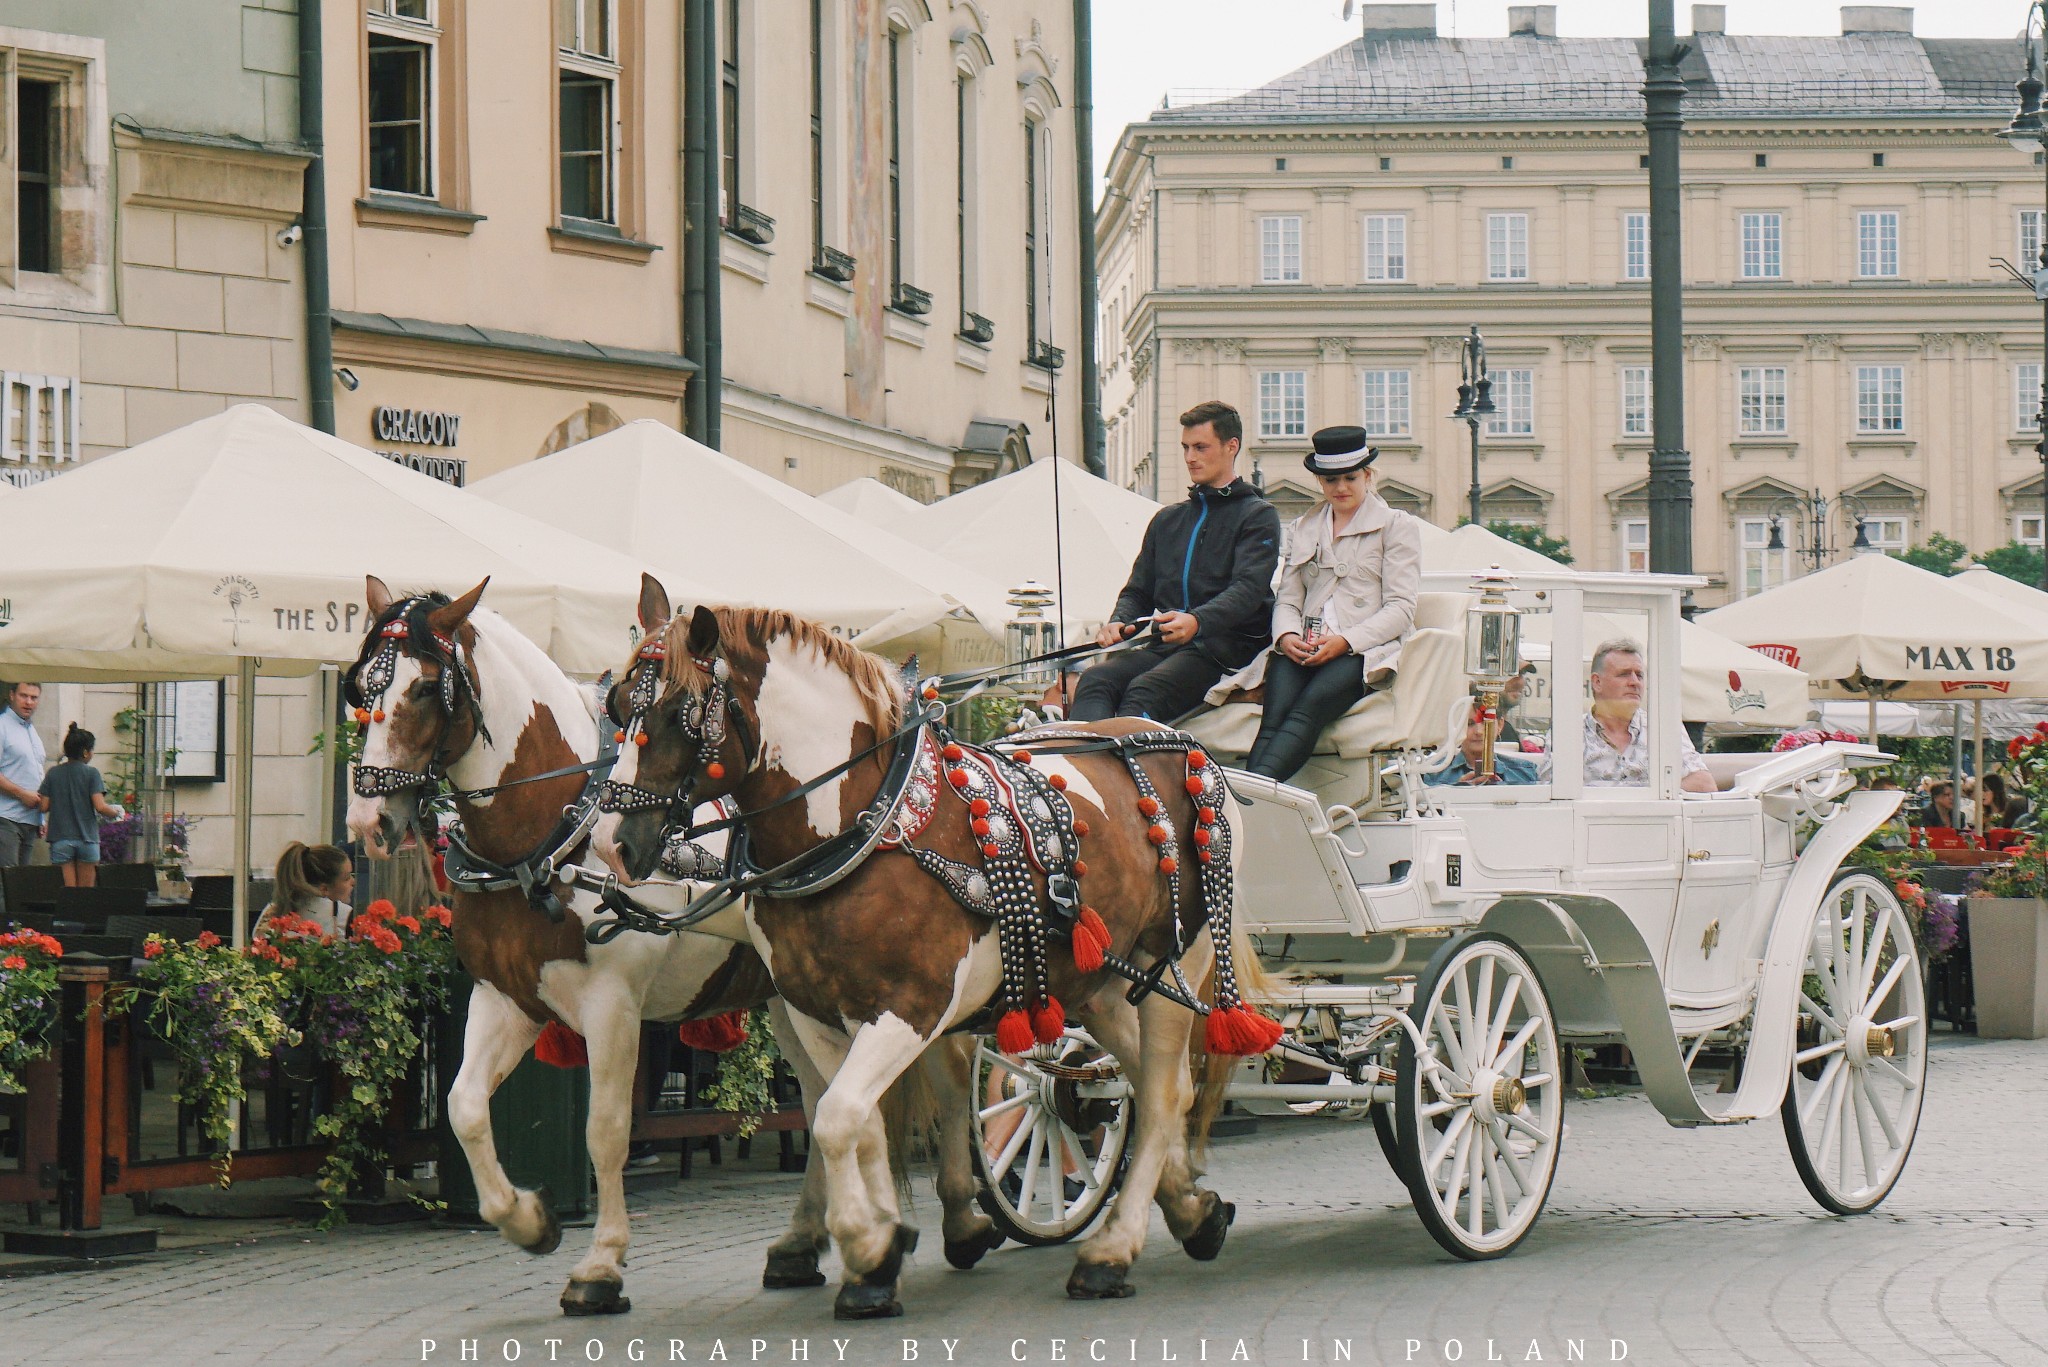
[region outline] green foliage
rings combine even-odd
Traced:
[[[2009,852],[2010,863],[1993,867],[1983,878],[1981,890],[1984,895],[1997,898],[2026,899],[2048,899],[2048,844],[2037,838],[2032,838]]]
[[[364,745],[365,728],[341,723],[338,735],[337,763],[345,767],[359,762]],[[317,755],[324,751],[329,731],[323,730],[315,733],[307,755]]]
[[[58,1009],[59,993],[57,971],[62,946],[54,938],[32,929],[0,933],[0,1094],[22,1091],[18,1069],[48,1052]]]
[[[1485,525],[1487,530],[1505,539],[1565,565],[1573,564],[1573,555],[1566,539],[1548,536],[1540,527],[1498,520],[1489,520]],[[1458,525],[1466,525],[1470,518],[1463,518]]]
[[[736,1048],[720,1056],[717,1079],[706,1094],[716,1109],[739,1114],[739,1138],[749,1138],[757,1131],[763,1118],[775,1109],[772,1085],[775,1064],[780,1056],[766,1010],[756,1009],[748,1015],[745,1041]]]
[[[1926,544],[1913,546],[1898,557],[1904,562],[1945,577],[1953,576],[1962,569],[1961,561],[1968,553],[1967,546],[1941,533],[1931,533]]]
[[[2042,549],[2011,541],[2005,545],[1976,555],[1975,561],[1996,573],[2032,587],[2040,587],[2043,581],[2044,565]]]

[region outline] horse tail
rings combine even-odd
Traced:
[[[890,1168],[900,1208],[908,1208],[911,1198],[910,1170],[913,1164],[935,1154],[939,1111],[937,1096],[922,1068],[913,1064],[885,1091],[880,1102]]]

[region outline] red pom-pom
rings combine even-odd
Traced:
[[[558,1022],[551,1021],[546,1024],[534,1046],[534,1056],[540,1063],[559,1068],[584,1067],[589,1063],[586,1045],[583,1037]]]
[[[1279,1023],[1260,1013],[1239,1006],[1226,1009],[1213,1009],[1207,1019],[1204,1032],[1206,1049],[1211,1055],[1249,1056],[1266,1053],[1278,1042],[1282,1033]]]
[[[994,858],[999,856],[1000,850],[999,846],[993,843],[987,843],[982,846],[982,851],[985,857],[990,858]]]
[[[1177,863],[1172,856],[1161,857],[1159,864],[1159,869],[1163,874],[1172,875],[1177,871]]]
[[[972,816],[981,817],[988,815],[992,808],[990,803],[987,799],[975,798],[969,802],[969,809]]]
[[[1055,772],[1047,776],[1047,781],[1054,790],[1064,792],[1067,787],[1067,781],[1064,775]]]
[[[1212,863],[1214,858],[1213,852],[1204,849],[1198,851],[1198,856],[1201,862],[1206,865]]]
[[[1200,797],[1206,792],[1206,784],[1203,779],[1197,776],[1191,775],[1185,781],[1185,789],[1191,796]]]
[[[1037,1043],[1030,1019],[1023,1010],[1013,1010],[1005,1013],[999,1020],[996,1031],[998,1049],[1007,1054],[1018,1055],[1028,1053]]]
[[[973,833],[978,836],[987,836],[991,828],[987,818],[973,818],[970,823]]]
[[[942,749],[943,758],[948,762],[956,763],[963,758],[965,752],[963,747],[958,744],[949,742]]]
[[[1192,834],[1193,843],[1199,847],[1205,847],[1209,845],[1214,837],[1212,831],[1205,827],[1198,827]]]
[[[368,708],[358,708],[354,710],[354,720],[360,725],[369,725],[371,718],[371,714]]]
[[[637,746],[644,747],[650,743],[651,738],[648,732],[643,731],[636,733],[634,741]]]
[[[685,1047],[712,1053],[728,1052],[747,1042],[746,1011],[735,1010],[705,1020],[684,1022],[678,1027],[678,1039]]]
[[[1072,948],[1077,969],[1084,973],[1093,973],[1103,966],[1105,953],[1112,942],[1106,926],[1092,907],[1083,906],[1077,918],[1072,933]]]
[[[372,712],[372,720],[380,724],[386,720],[386,714],[382,709],[378,709]]]
[[[1085,862],[1077,859],[1073,862],[1072,872],[1073,876],[1077,878],[1084,877],[1088,871]]]
[[[615,742],[622,743],[626,740],[626,731],[622,728],[615,731]]]
[[[1161,806],[1155,798],[1148,796],[1141,796],[1137,802],[1137,808],[1141,815],[1148,817],[1157,815]]]
[[[1085,838],[1090,832],[1090,826],[1084,819],[1076,818],[1073,824],[1073,831],[1076,838]]]
[[[1215,808],[1206,806],[1198,809],[1197,819],[1200,824],[1206,826],[1214,825],[1217,819],[1217,812]]]
[[[1194,750],[1187,753],[1187,766],[1192,770],[1200,770],[1208,764],[1208,758],[1205,753],[1198,750]]]
[[[707,776],[714,781],[723,779],[726,774],[725,766],[720,762],[712,761],[706,768]]]
[[[1010,757],[1014,762],[1028,765],[1033,761],[1030,751],[1021,749],[1012,752]]]
[[[1170,838],[1170,833],[1166,827],[1156,824],[1148,827],[1147,836],[1148,840],[1156,846],[1163,846]]]
[[[930,701],[937,701],[940,695],[939,690],[934,687],[928,687],[923,690],[922,695],[925,700]]]
[[[965,788],[971,783],[971,777],[965,769],[956,768],[949,771],[948,778],[950,783],[957,788]]]
[[[1031,1025],[1035,1039],[1040,1043],[1050,1044],[1060,1038],[1065,1028],[1065,1010],[1056,999],[1048,996],[1046,1002],[1031,1012]]]

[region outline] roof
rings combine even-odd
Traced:
[[[1508,38],[1362,37],[1268,84],[1243,93],[1176,92],[1150,117],[1153,123],[1424,121],[1446,116],[1641,121],[1644,40],[1522,35]],[[1931,39],[1900,33],[1859,33],[1835,37],[1696,34],[1682,65],[1687,117],[1868,114],[1962,116],[2004,122],[2014,102],[2015,46],[2010,40]]]

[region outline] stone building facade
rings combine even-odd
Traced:
[[[1649,438],[1648,199],[1640,40],[1555,37],[1555,6],[1514,7],[1509,37],[1450,40],[1437,35],[1434,5],[1364,5],[1362,37],[1305,68],[1245,94],[1165,107],[1123,132],[1100,215],[1105,411],[1112,475],[1133,488],[1175,496],[1174,415],[1199,397],[1224,396],[1247,414],[1247,446],[1279,502],[1305,507],[1313,494],[1297,460],[1315,426],[1359,421],[1372,430],[1389,499],[1449,527],[1464,514],[1470,477],[1467,427],[1452,420],[1464,333],[1482,329],[1499,412],[1481,433],[1485,517],[1533,524],[1568,540],[1582,567],[1646,568]],[[1870,541],[1893,552],[1943,532],[1978,550],[2040,538],[2040,305],[1997,264],[2037,260],[2044,209],[2041,167],[1993,137],[2012,113],[2013,43],[1916,38],[1909,8],[1845,7],[1838,38],[1727,35],[1721,6],[1694,6],[1683,148],[1687,438],[1695,481],[1694,566],[1712,579],[1705,603],[1752,592],[1811,566],[1788,515],[1785,552],[1769,549],[1771,515],[1807,493],[1858,501]],[[1855,533],[1838,506],[1825,539],[1846,554]]]

